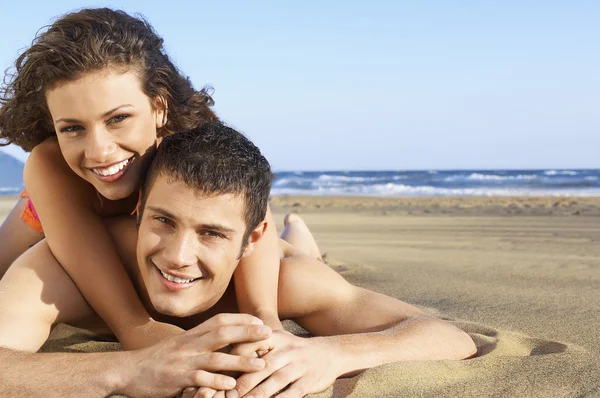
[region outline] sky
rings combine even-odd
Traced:
[[[167,52],[198,89],[209,83],[214,87],[215,110],[225,122],[248,135],[261,149],[275,170],[363,170],[600,168],[600,1],[516,1],[327,1],[216,1],[140,2],[128,1],[94,2],[58,0],[54,1],[2,2],[3,35],[0,45],[0,69],[5,70],[30,43],[38,30],[57,16],[82,7],[109,6],[143,14],[165,40]],[[24,160],[25,155],[12,146],[2,149]]]

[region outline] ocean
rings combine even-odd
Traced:
[[[437,170],[415,171],[306,171],[276,172],[271,195],[311,195],[398,196],[600,196],[600,169],[574,170],[555,169],[551,170]],[[18,195],[23,186],[0,187],[0,196]]]
[[[315,195],[396,196],[600,196],[600,169],[576,170],[553,169],[549,170],[437,170],[415,171],[345,171],[277,172],[273,185],[272,195]]]

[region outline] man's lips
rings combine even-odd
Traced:
[[[171,273],[164,272],[153,263],[152,263],[157,271],[158,277],[163,285],[170,290],[176,291],[188,288],[190,287],[203,278],[201,277],[193,277],[181,275],[176,276]]]

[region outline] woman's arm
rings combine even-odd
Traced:
[[[28,198],[20,198],[0,227],[0,280],[11,264],[30,247],[44,238],[43,234],[33,229],[21,219],[21,215],[27,204]]]
[[[24,177],[27,190],[35,206],[43,226],[48,244],[56,258],[76,284],[87,301],[108,325],[119,339],[125,349],[141,348],[152,344],[166,336],[182,332],[179,328],[153,321],[142,304],[121,262],[113,242],[93,204],[97,197],[93,187],[73,173],[64,160],[55,141],[45,141],[33,150],[25,166]]]
[[[242,258],[234,274],[234,280],[238,305],[240,312],[248,313],[262,319],[264,323],[275,329],[283,329],[278,316],[277,299],[277,293],[280,258],[281,260],[279,241],[273,217],[269,207],[265,219],[266,225],[262,238],[258,241],[254,250],[249,256]]]

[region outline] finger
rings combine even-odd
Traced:
[[[249,325],[263,325],[263,321],[258,318],[248,314],[227,314],[223,313],[214,316],[211,318],[192,329],[189,331],[200,334],[204,334],[219,326]]]
[[[184,389],[179,397],[180,398],[194,398],[196,395],[197,390],[198,392],[198,388],[194,387],[188,387]]]
[[[215,328],[201,337],[201,346],[205,352],[218,350],[230,344],[246,342],[252,342],[267,339],[271,333],[271,328],[263,325],[248,325],[244,326],[223,326]]]
[[[298,398],[303,397],[308,394],[315,392],[320,392],[318,391],[311,391],[309,382],[307,382],[305,378],[301,378],[295,382],[288,387],[285,391],[277,395],[277,398]]]
[[[258,350],[255,352],[258,357],[260,358],[267,354],[271,349],[272,348],[267,348],[269,349],[262,349]]]
[[[234,345],[230,353],[234,355],[244,356],[249,357],[256,357],[258,352],[264,352],[265,354],[273,348],[274,348],[274,344],[270,338],[268,339],[262,340],[255,342],[247,343],[243,343]]]
[[[248,393],[249,396],[258,397],[270,397],[276,394],[297,380],[302,376],[303,372],[301,368],[288,365],[275,372],[267,379]]]
[[[225,397],[228,398],[239,398],[240,395],[238,393],[234,388],[233,390],[229,390],[225,392]]]
[[[210,388],[204,387],[200,387],[202,388],[199,388],[196,394],[193,398],[214,398],[217,392],[217,391]]]
[[[189,364],[192,369],[200,369],[215,372],[231,371],[240,372],[254,372],[263,369],[266,365],[264,360],[259,358],[252,358],[216,352],[212,352],[206,354],[192,357]]]
[[[272,351],[263,357],[267,365],[263,370],[251,373],[246,373],[237,379],[237,383],[235,388],[241,397],[246,395],[264,380],[280,369],[289,364],[290,360],[287,355],[282,355],[276,351]]]
[[[220,391],[216,392],[216,393],[213,398],[224,398],[226,397],[225,392],[226,391]],[[236,390],[232,390],[230,391],[234,391]]]
[[[236,385],[236,380],[228,376],[212,373],[202,370],[197,370],[186,373],[186,378],[187,380],[184,385],[200,387],[206,387],[211,388],[215,390],[228,390],[234,388]]]

